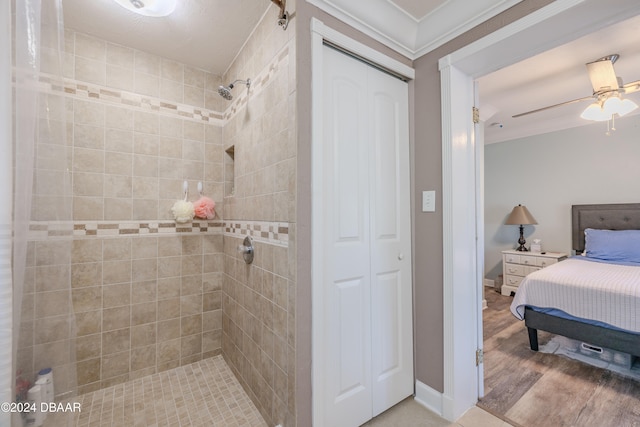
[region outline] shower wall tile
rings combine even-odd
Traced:
[[[247,94],[235,89],[235,99],[224,113],[228,119],[223,129],[224,148],[234,147],[233,160],[228,156],[214,162],[231,179],[226,182],[225,194],[233,196],[225,198],[224,213],[227,224],[225,231],[222,291],[218,303],[217,296],[205,294],[203,302],[209,307],[222,306],[222,352],[229,365],[269,425],[295,426],[295,270],[296,139],[295,17],[290,23],[287,31],[276,25],[277,9],[271,7],[223,78],[224,82],[250,77],[254,83]],[[252,235],[255,240],[255,258],[251,265],[246,265],[235,249],[242,241],[236,231]],[[255,224],[251,229],[235,228],[234,221]],[[265,236],[275,236],[281,234],[283,244],[274,244],[279,239],[260,241]],[[281,224],[275,231],[262,224],[273,222]],[[286,3],[291,12],[295,10],[295,1]],[[213,90],[213,81],[206,80],[206,89]],[[205,104],[211,99],[205,94]]]
[[[129,69],[133,70],[134,60],[134,50],[130,48],[115,44],[107,42],[106,45],[106,63],[112,65],[118,66]],[[82,37],[81,33],[76,33],[78,36]]]
[[[106,58],[106,42],[97,38],[81,33],[75,33],[75,56],[105,62]]]
[[[133,157],[133,176],[140,177],[138,176],[158,177],[158,158],[154,156],[137,155]]]
[[[132,91],[135,89],[134,82],[134,75],[133,71],[129,68],[122,67],[114,65],[106,64],[106,85],[110,87],[127,91]]]
[[[160,97],[160,80],[158,76],[144,73],[140,72],[134,72],[134,92],[145,95],[156,97]]]
[[[104,198],[104,214],[103,216],[105,220],[112,220],[116,221],[121,220],[126,220],[132,217],[132,201],[128,199],[108,198]]]
[[[160,82],[160,97],[167,100],[179,103],[184,103],[183,86],[182,82],[163,78]]]
[[[96,126],[104,126],[105,114],[105,106],[97,103],[75,99],[73,105],[73,110],[74,114],[73,119],[75,124],[84,124]]]
[[[189,200],[197,199],[197,183],[202,180],[205,194],[217,202],[219,222],[223,216],[223,112],[227,105],[216,93],[222,79],[207,72],[67,29],[65,33],[65,109],[58,122],[50,121],[49,126],[66,126],[68,147],[61,151],[52,143],[40,145],[35,186],[40,196],[33,212],[48,210],[47,199],[59,189],[49,186],[51,174],[66,172],[49,167],[58,156],[69,160],[72,177],[74,231],[52,228],[37,231],[41,237],[75,234],[75,240],[39,240],[30,242],[22,307],[24,319],[18,353],[21,371],[28,377],[45,365],[55,367],[57,383],[68,384],[65,373],[75,369],[81,394],[220,354],[222,345],[223,234],[220,225],[197,224],[176,228],[169,208],[182,196],[182,181],[187,179],[190,187]],[[75,367],[64,365],[71,350],[75,353]],[[72,334],[69,311],[75,314],[76,334]],[[202,110],[208,98],[208,111]]]
[[[184,90],[183,99],[186,104],[192,105],[198,107],[204,107],[204,92],[202,88],[185,85]]]
[[[104,130],[102,127],[85,125],[75,125],[73,129],[73,133],[76,146],[85,148],[102,149],[104,148]]]
[[[103,388],[109,384],[115,384],[220,354],[222,331],[221,283],[223,276],[221,263],[224,235],[218,234],[117,237],[90,237],[74,240],[72,250],[73,258],[69,272],[73,285],[70,299],[67,291],[35,292],[35,311],[47,301],[56,300],[54,307],[62,310],[65,298],[72,301],[76,317],[78,336],[75,348],[80,392]],[[59,328],[66,325],[67,317],[47,308],[34,319],[44,325],[30,342],[36,344],[69,339],[69,328]],[[58,265],[38,265],[37,260],[35,269],[55,270],[57,274],[65,274]],[[208,268],[204,260],[213,260],[220,269],[213,273],[204,273]],[[41,248],[41,261],[47,263],[50,258],[47,254],[56,247]]]
[[[73,172],[74,220],[116,221],[133,220],[172,220],[170,209],[175,200],[182,198],[182,181],[187,179],[192,190],[190,197],[195,199],[196,182],[203,181],[205,195],[216,200],[220,219],[223,211],[223,174],[212,172],[220,169],[210,164],[207,155],[221,163],[223,146],[220,121],[202,122],[206,115],[216,115],[215,111],[201,113],[200,109],[205,106],[205,92],[215,90],[222,80],[219,76],[153,55],[66,29],[66,44],[74,69],[72,75],[73,80],[65,91],[69,100],[67,113],[70,126],[69,138],[72,146]],[[227,104],[217,101],[216,109],[222,111]],[[182,114],[184,108],[194,110],[194,115]],[[43,171],[40,183],[47,184]],[[205,141],[205,135],[217,135]]]
[[[137,49],[134,53],[134,68],[136,72],[140,72],[151,75],[160,77],[160,68],[161,58],[157,56],[145,52],[137,51]]]
[[[82,81],[95,84],[102,85],[106,84],[106,65],[102,62],[97,61],[76,56],[75,61],[75,78]]]
[[[123,107],[112,106],[108,105],[109,106],[105,106],[105,125],[107,129],[114,128],[114,129],[129,130],[129,131],[133,130],[133,115],[131,114],[131,110]]]
[[[171,80],[180,84],[184,84],[184,70],[185,66],[178,62],[162,58],[161,61],[161,76],[163,79],[167,79]]]
[[[294,243],[288,237],[295,221],[295,85],[294,42],[295,18],[286,32],[276,25],[273,7],[224,77],[66,29],[65,76],[72,84],[65,85],[69,148],[73,177],[73,210],[76,227],[70,268],[59,267],[51,254],[59,243],[43,243],[33,247],[31,274],[25,287],[24,310],[31,323],[19,353],[27,372],[33,372],[42,361],[32,350],[56,351],[53,361],[62,360],[65,351],[75,348],[76,368],[80,394],[217,355],[222,352],[267,419],[293,426],[295,375],[294,309],[295,283]],[[172,223],[170,208],[182,195],[182,180],[189,181],[191,201],[197,197],[196,182],[203,181],[204,194],[215,199],[219,219],[228,218],[224,232],[214,227],[184,227],[167,231],[162,222]],[[224,200],[226,147],[236,145],[236,197]],[[256,261],[249,268],[235,251],[242,234],[252,234],[256,240]],[[217,95],[217,86],[248,77],[254,81],[250,92],[238,85],[232,104]],[[77,328],[76,346],[69,347],[69,326],[63,312],[65,304],[74,308]],[[56,288],[43,277],[69,277],[71,292]],[[35,334],[35,323],[43,327]]]

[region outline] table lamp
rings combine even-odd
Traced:
[[[526,242],[523,235],[524,225],[533,225],[538,223],[535,219],[525,206],[520,204],[514,207],[510,214],[505,222],[506,225],[519,225],[520,235],[518,242],[519,246],[515,251],[528,251],[528,249],[524,246]]]

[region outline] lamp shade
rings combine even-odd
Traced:
[[[505,222],[506,225],[530,225],[537,224],[537,221],[535,219],[525,206],[520,204],[517,206],[515,206]]]

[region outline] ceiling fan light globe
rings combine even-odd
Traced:
[[[625,99],[621,101],[617,114],[620,116],[623,116],[633,111],[638,108],[638,105],[634,102],[629,99]]]
[[[611,114],[607,114],[604,110],[599,103],[593,103],[587,107],[583,112],[580,117],[586,120],[599,121],[606,121],[611,119]]]
[[[621,107],[622,101],[619,97],[615,96],[611,96],[604,102],[603,107],[602,107],[605,113],[610,116],[619,112]]]

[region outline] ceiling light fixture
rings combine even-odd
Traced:
[[[118,4],[128,10],[141,15],[153,17],[162,17],[170,15],[176,9],[177,0],[113,0]]]
[[[628,99],[623,99],[621,96],[640,91],[640,80],[624,84],[621,78],[616,76],[614,63],[620,58],[620,54],[611,54],[586,64],[587,70],[593,89],[592,95],[544,107],[514,115],[513,118],[521,117],[529,114],[536,113],[561,106],[596,98],[594,102],[585,109],[580,116],[584,120],[607,121],[607,136],[610,130],[615,130],[615,116],[621,117],[637,109],[639,105]]]
[[[638,105],[634,102],[628,99],[621,99],[619,93],[615,93],[603,99],[599,99],[587,107],[583,112],[580,117],[587,120],[600,121],[607,121],[613,119],[615,114],[621,117],[638,108]]]
[[[621,99],[620,91],[613,91],[599,96],[597,101],[588,106],[583,112],[580,117],[587,120],[600,121],[607,121],[607,130],[606,135],[610,135],[610,131],[615,131],[615,116],[621,117],[633,111],[638,108],[638,105],[634,102],[628,99]]]

